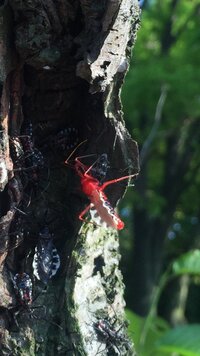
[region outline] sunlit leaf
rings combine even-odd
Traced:
[[[178,275],[185,274],[189,274],[196,275],[200,274],[200,250],[193,250],[183,255],[172,264],[172,270],[174,274]]]
[[[166,321],[160,318],[156,317],[153,321],[147,334],[147,336],[144,344],[142,348],[141,349],[140,343],[140,339],[146,318],[143,318],[137,315],[127,308],[126,311],[127,318],[129,322],[129,329],[128,327],[129,336],[132,340],[134,344],[136,351],[139,356],[149,356],[153,351],[152,355],[157,356],[163,356],[166,354],[164,353],[155,351],[155,343],[169,328],[169,327]]]
[[[192,325],[186,325],[178,327],[167,332],[156,343],[156,349],[160,351],[168,352],[171,354],[172,352],[176,352],[181,356],[199,356],[200,354],[200,324],[194,324]]]

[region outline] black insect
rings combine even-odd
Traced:
[[[19,302],[21,306],[27,306],[31,304],[32,302],[32,283],[31,279],[27,273],[23,272],[19,273],[17,273],[13,278],[13,283],[16,295]]]
[[[19,328],[18,317],[27,312],[30,318],[38,319],[37,315],[34,314],[34,309],[38,308],[42,308],[44,307],[40,305],[34,306],[32,304],[33,301],[32,296],[32,282],[28,274],[24,272],[20,272],[22,273],[17,273],[13,278],[13,283],[17,299],[17,304],[13,306],[11,306],[5,309],[5,315],[8,322],[7,329],[9,330],[14,328],[17,332]]]
[[[38,181],[38,172],[44,165],[44,159],[42,153],[35,147],[33,139],[33,133],[32,124],[33,123],[29,122],[24,129],[22,135],[10,137],[10,146],[11,156],[13,161],[14,167],[14,172],[21,172],[24,178],[24,172],[28,176],[28,180],[34,181]]]
[[[90,172],[93,177],[97,179],[100,183],[100,185],[102,185],[106,177],[107,173],[108,170],[110,166],[109,167],[109,162],[108,157],[106,153],[102,153],[104,154],[101,154],[92,166]]]
[[[124,346],[128,351],[131,347],[131,344],[129,340],[121,333],[120,332],[121,326],[117,331],[114,327],[108,320],[104,319],[99,319],[98,321],[93,324],[96,331],[98,335],[99,339],[105,342],[107,347],[110,348],[117,349],[120,353],[119,349],[120,345]]]
[[[19,329],[19,326],[17,316],[28,313],[28,317],[39,320],[43,320],[52,324],[62,329],[62,327],[53,321],[45,319],[40,313],[40,317],[33,312],[38,308],[43,308],[46,315],[46,307],[43,305],[32,305],[33,301],[35,301],[39,295],[37,295],[33,300],[32,295],[32,282],[29,275],[26,272],[16,273],[12,279],[18,303],[14,306],[4,307],[0,307],[0,315],[3,314],[4,318],[7,319],[7,324],[9,324],[5,327],[9,330],[14,327],[13,326]]]
[[[57,151],[66,154],[66,151],[74,147],[78,144],[78,133],[77,129],[73,127],[71,129],[70,127],[62,130],[53,135],[49,135],[48,137],[44,139],[41,145],[43,149],[49,149],[49,146],[52,150]]]
[[[43,283],[47,284],[51,278],[55,275],[57,271],[60,266],[60,258],[55,247],[53,243],[54,234],[50,233],[49,229],[46,225],[40,232],[38,242],[36,247],[32,265],[33,267],[33,272],[37,279],[42,281]]]
[[[63,152],[67,152],[65,151],[68,150],[76,146],[78,142],[78,133],[77,129],[73,128],[67,128],[65,129],[60,131],[55,135],[54,142],[55,147],[59,150],[62,150]]]

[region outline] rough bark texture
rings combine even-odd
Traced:
[[[138,172],[138,158],[137,145],[131,138],[124,125],[119,97],[119,92],[128,64],[131,46],[134,42],[138,25],[139,11],[137,1],[122,0],[96,1],[89,0],[27,1],[10,0],[0,3],[0,87],[1,91],[0,144],[0,260],[1,264],[0,285],[0,321],[1,355],[77,355],[118,354],[125,355],[134,353],[126,337],[126,324],[124,318],[123,281],[118,267],[119,263],[118,238],[115,230],[85,223],[81,226],[78,215],[88,201],[80,189],[80,179],[64,162],[71,152],[68,146],[87,140],[73,156],[107,153],[111,165],[106,180]],[[55,277],[45,286],[33,276],[32,261],[39,234],[46,225],[54,236],[54,243],[61,258],[61,265]],[[25,154],[21,158],[17,156],[17,142],[27,136],[26,130],[30,122],[33,126],[34,156],[40,150],[44,158],[44,165],[29,169],[25,168],[27,158]],[[20,306],[13,285],[13,275],[24,272],[28,273],[33,283],[33,303],[29,308]],[[99,319],[108,320],[116,332],[116,341],[99,336],[95,326]],[[111,186],[106,192],[114,207],[124,193],[127,182]],[[75,128],[77,137],[70,136],[69,130],[65,137],[65,146],[60,147],[59,134],[69,128]],[[93,164],[91,156],[86,164]]]

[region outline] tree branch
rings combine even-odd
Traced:
[[[154,123],[148,137],[147,138],[142,147],[140,154],[140,162],[141,168],[144,164],[144,163],[146,160],[151,148],[151,146],[157,134],[161,121],[162,117],[162,113],[164,105],[167,95],[167,90],[168,90],[166,85],[163,85],[161,88],[161,92],[160,97],[157,104],[155,113],[154,122]]]

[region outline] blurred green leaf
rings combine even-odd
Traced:
[[[195,324],[191,325],[186,325],[178,327],[169,331],[156,342],[156,349],[160,352],[164,351],[170,353],[175,352],[179,353],[177,354],[182,356],[186,355],[187,356],[199,356],[200,354],[200,324]]]
[[[130,338],[131,338],[135,346],[136,352],[137,352],[139,356],[148,356],[152,355],[157,356],[164,356],[165,354],[159,352],[159,353],[155,352],[155,348],[156,342],[161,336],[164,333],[169,329],[167,322],[160,318],[156,317],[153,322],[149,331],[146,338],[145,343],[141,349],[140,344],[140,338],[146,318],[143,318],[137,315],[130,310],[126,308],[126,314],[127,318],[130,322],[128,330]]]
[[[196,275],[200,274],[200,250],[193,250],[183,255],[181,255],[181,257],[174,261],[174,262],[172,265],[172,271],[175,275],[188,274]]]
[[[141,317],[132,312],[131,310],[127,309],[126,310],[126,315],[129,322],[129,325],[128,329],[129,335],[135,345],[136,349],[137,348],[137,344],[138,345],[141,332],[141,331],[144,321],[145,320]]]
[[[131,288],[127,284],[127,301],[131,306],[132,300],[132,268],[133,250],[139,240],[137,236],[138,226],[143,223],[146,227],[145,232],[152,240],[148,244],[155,244],[159,236],[160,241],[166,237],[164,266],[173,266],[170,270],[174,276],[180,276],[186,274],[200,278],[200,250],[190,250],[200,246],[199,237],[200,221],[199,217],[200,161],[199,151],[200,145],[199,137],[200,129],[200,99],[199,92],[200,70],[200,61],[199,40],[200,36],[199,15],[199,0],[165,1],[147,1],[147,5],[141,16],[141,27],[139,31],[130,66],[122,92],[122,98],[126,123],[134,139],[138,141],[140,151],[148,140],[156,119],[155,111],[162,92],[163,85],[167,87],[167,97],[162,109],[160,123],[155,136],[147,153],[145,165],[142,166],[139,178],[135,183],[135,187],[129,190],[121,206],[130,209],[120,246],[126,245],[129,255],[126,253],[125,262],[127,267],[127,259],[129,264],[125,271],[128,277]],[[153,316],[144,328],[145,320],[127,310],[130,323],[130,332],[135,344],[139,356],[161,356],[161,350],[155,352],[155,343],[165,332],[164,328],[160,327],[158,318]],[[199,322],[199,306],[197,301],[191,303],[188,298],[186,308],[188,317],[191,319],[189,302],[193,307],[193,322]],[[162,293],[164,307],[168,304],[168,319],[174,306]],[[164,283],[158,286],[161,293],[168,283],[169,274],[164,274]],[[139,341],[142,330],[145,339],[142,351],[139,347]],[[160,222],[162,226],[169,225],[164,236],[160,235]],[[147,254],[146,249],[140,261],[150,262],[145,260]],[[152,271],[156,269],[157,259],[152,262]],[[176,292],[170,290],[172,303]],[[170,216],[173,212],[173,219],[165,218]],[[158,311],[163,313],[161,304]],[[171,45],[165,48],[166,42]]]

